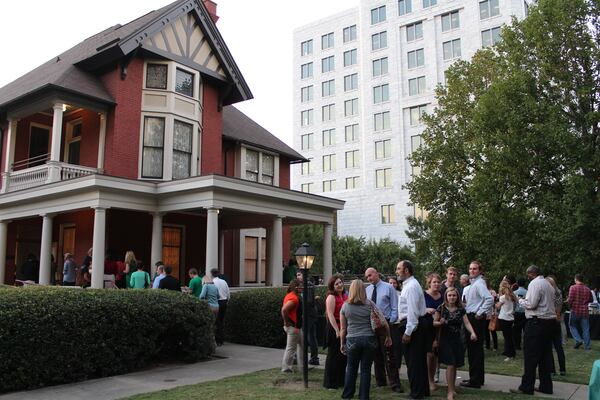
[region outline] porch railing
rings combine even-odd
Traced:
[[[52,161],[44,164],[16,171],[5,172],[3,175],[2,188],[3,193],[16,191],[39,186],[48,183],[73,179],[97,173],[98,169],[76,165]]]

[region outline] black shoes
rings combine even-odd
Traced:
[[[574,344],[574,349],[577,349],[583,345],[583,342],[576,342],[575,346]]]
[[[463,380],[460,384],[461,387],[471,388],[480,389],[481,387],[481,385],[477,385],[472,383],[468,380]]]
[[[399,385],[392,386],[391,390],[397,393],[404,393],[404,389],[403,389],[402,385],[399,384]]]
[[[314,359],[309,361],[309,365],[319,366],[320,365],[319,360],[320,359]]]

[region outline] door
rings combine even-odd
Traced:
[[[37,125],[32,125],[30,130],[29,153],[29,159],[32,160],[28,163],[28,167],[32,167],[46,163],[46,155],[48,154],[49,150],[50,128]]]
[[[173,267],[173,271],[171,275],[181,281],[180,270],[181,264],[182,244],[183,228],[179,227],[168,227],[164,226],[163,229],[163,247],[162,245],[163,261],[164,265]]]

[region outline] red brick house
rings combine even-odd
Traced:
[[[149,267],[160,260],[173,266],[183,284],[190,268],[209,269],[217,266],[235,285],[282,285],[282,266],[290,254],[290,225],[310,223],[323,224],[325,276],[331,273],[331,237],[335,211],[344,208],[341,201],[290,190],[290,164],[304,161],[303,157],[232,106],[253,96],[216,26],[216,5],[210,1],[180,0],[123,25],[116,25],[87,39],[6,86],[0,89],[0,115],[2,188],[0,194],[0,282],[13,283],[16,266],[22,265],[29,253],[39,258],[39,283],[50,284],[52,256],[62,271],[62,254],[72,252],[79,264],[89,248],[93,247],[92,287],[102,287],[106,249],[121,258],[130,249]]]

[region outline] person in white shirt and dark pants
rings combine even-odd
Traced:
[[[485,282],[481,277],[482,271],[481,263],[477,261],[472,261],[469,266],[469,274],[471,282],[468,291],[462,292],[466,298],[466,310],[468,318],[477,336],[477,341],[467,341],[467,348],[469,364],[469,379],[461,382],[461,386],[473,388],[480,388],[485,383],[485,373],[484,340],[488,324],[486,316],[492,309],[494,300]]]
[[[224,333],[223,328],[224,320],[227,308],[228,301],[230,297],[230,292],[229,287],[226,281],[218,277],[219,273],[218,269],[214,268],[210,270],[213,277],[213,283],[217,288],[219,293],[219,297],[218,301],[219,307],[216,323],[216,335],[215,340],[217,345],[219,346],[223,345],[224,339]]]
[[[410,387],[409,399],[421,399],[430,395],[427,364],[427,332],[425,332],[427,322],[425,316],[426,312],[424,292],[418,281],[414,277],[414,266],[410,261],[404,260],[399,262],[396,268],[396,273],[402,281],[402,290],[399,301],[398,310],[398,316],[400,323],[404,328],[402,340],[407,367],[407,371]]]

